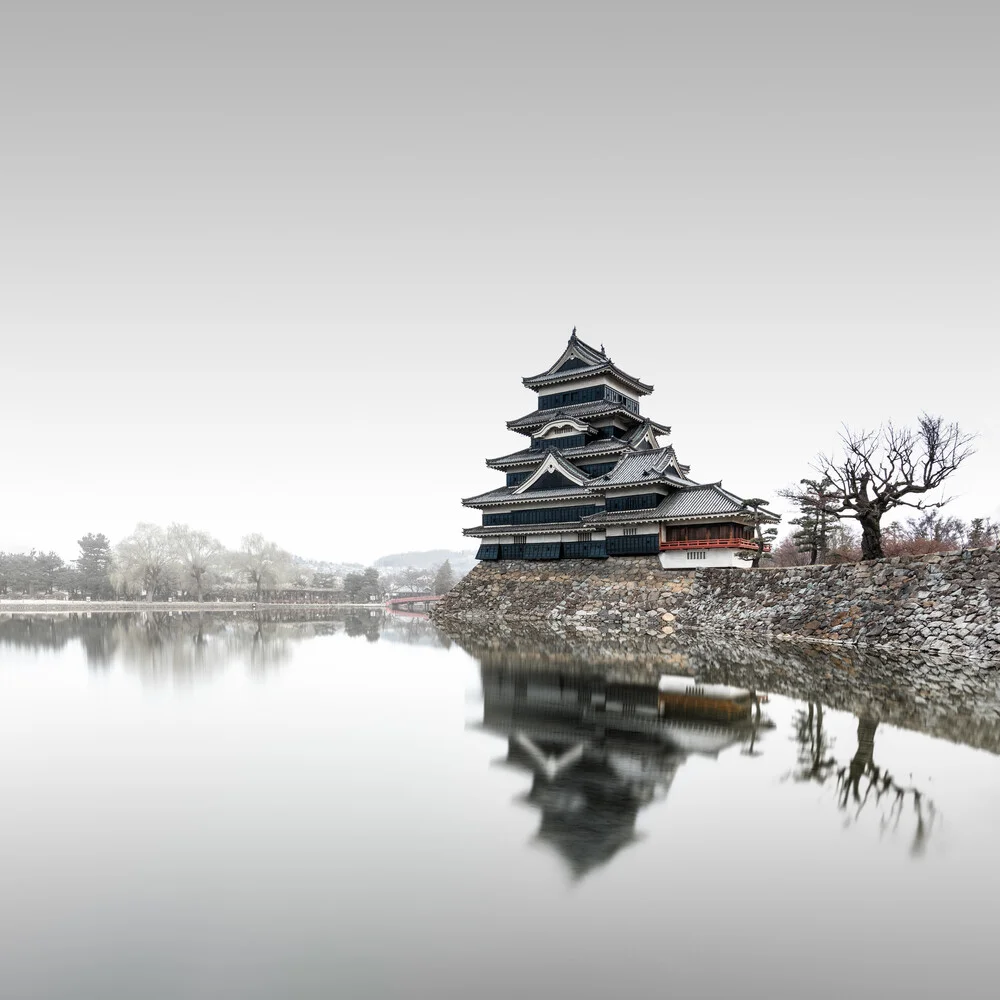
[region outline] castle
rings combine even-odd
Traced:
[[[506,427],[529,438],[528,446],[510,454],[487,460],[487,466],[506,473],[506,485],[462,500],[465,506],[482,510],[482,523],[463,532],[482,540],[476,557],[483,560],[587,558],[658,554],[663,567],[747,566],[740,554],[757,550],[755,525],[778,522],[778,516],[766,510],[755,511],[719,483],[700,484],[689,477],[690,467],[679,462],[672,446],[661,443],[671,429],[641,414],[639,399],[652,393],[654,387],[623,371],[604,352],[577,338],[575,328],[564,351],[549,369],[521,381],[539,396],[534,411],[508,422]]]

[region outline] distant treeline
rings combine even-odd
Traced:
[[[374,567],[342,574],[331,572],[331,563],[315,562],[293,555],[257,533],[244,536],[238,549],[229,549],[208,532],[177,523],[166,528],[150,523],[139,523],[131,534],[114,545],[104,533],[89,533],[78,540],[78,556],[68,562],[54,552],[0,552],[0,598],[59,598],[99,600],[319,600],[326,602],[364,603],[379,600],[387,593],[444,593],[452,587],[457,577],[448,559],[430,569],[403,568],[379,572]]]
[[[78,540],[79,553],[70,563],[54,552],[0,553],[0,598],[53,596],[97,600],[117,599],[144,600],[188,599],[261,600],[282,591],[307,590],[331,600],[367,600],[382,594],[378,573],[373,570],[341,576],[319,569],[256,533],[244,536],[238,549],[229,549],[208,532],[178,523],[167,527],[141,522],[131,534],[114,545],[104,533],[89,533]]]

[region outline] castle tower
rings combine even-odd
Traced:
[[[463,500],[465,506],[482,510],[482,524],[465,530],[465,535],[481,538],[478,559],[557,559],[659,554],[664,567],[746,566],[738,553],[755,549],[753,515],[742,499],[716,484],[700,484],[688,477],[689,467],[679,462],[672,446],[662,444],[671,428],[641,415],[639,399],[652,393],[654,388],[619,368],[605,353],[577,338],[575,328],[564,351],[548,370],[521,381],[538,396],[535,410],[506,424],[508,428],[529,438],[528,446],[507,455],[487,460],[487,467],[506,473],[506,485]],[[764,521],[777,522],[777,516],[764,511]]]

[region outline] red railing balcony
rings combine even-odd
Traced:
[[[673,541],[660,541],[660,551],[672,551],[713,548],[734,548],[750,550],[757,550],[757,541],[739,538],[722,538],[718,539],[708,539]],[[770,552],[770,545],[765,544],[763,552]]]

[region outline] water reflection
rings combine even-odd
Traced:
[[[752,753],[762,721],[759,710],[748,720],[725,724],[694,718],[666,717],[659,712],[657,686],[653,683],[614,683],[593,672],[531,671],[491,662],[482,664],[483,729],[508,739],[506,764],[532,774],[532,784],[523,801],[539,810],[541,817],[537,838],[555,847],[576,879],[605,863],[635,839],[634,828],[639,811],[652,802],[665,799],[679,767],[693,754],[712,756],[739,742]]]
[[[907,819],[913,823],[909,850],[914,857],[923,853],[937,817],[937,811],[933,801],[917,787],[899,782],[889,771],[875,763],[875,737],[880,721],[869,716],[859,717],[857,729],[857,748],[848,762],[840,762],[831,751],[831,742],[823,728],[823,705],[811,702],[795,714],[795,738],[799,745],[799,767],[794,773],[795,780],[814,782],[822,786],[829,784],[835,789],[836,802],[849,824],[858,822],[866,810],[877,813],[879,832],[898,834]]]
[[[626,732],[605,714],[591,711],[592,702],[614,685],[650,688],[662,672],[687,674],[704,682],[742,685],[800,700],[791,722],[797,753],[794,781],[809,782],[828,790],[830,803],[846,827],[873,822],[881,836],[901,838],[914,858],[922,855],[939,819],[937,806],[925,787],[878,762],[876,738],[880,725],[890,724],[1000,753],[1000,699],[995,668],[917,656],[891,657],[854,650],[772,644],[744,647],[713,636],[687,636],[626,649],[612,643],[570,642],[539,629],[508,632],[451,629],[452,638],[481,664],[485,728],[508,738],[507,764],[532,772],[532,785],[524,800],[542,812],[538,838],[555,845],[577,878],[608,860],[632,840],[638,811],[666,795],[679,768],[692,753],[715,754],[738,742],[744,756],[765,756],[758,738],[768,726],[663,728],[653,733]],[[828,710],[848,711],[856,717],[856,742],[851,756],[839,756],[824,721]]]
[[[17,613],[0,615],[0,648],[58,651],[78,643],[90,668],[103,671],[118,663],[152,681],[169,680],[186,682],[210,678],[233,663],[242,663],[255,674],[264,675],[285,665],[291,658],[294,645],[312,637],[342,633],[376,643],[380,638],[395,642],[448,646],[451,641],[432,626],[427,617],[409,616],[398,620],[380,609],[294,610],[240,611],[172,612],[168,611],[42,614]]]
[[[767,718],[727,726],[673,719],[652,721],[633,710],[654,695],[660,673],[686,674],[710,683],[733,684],[795,699],[798,703],[784,724],[796,746],[796,761],[783,776],[822,789],[832,811],[844,824],[875,823],[880,831],[905,839],[914,855],[922,854],[939,820],[937,806],[927,787],[880,762],[876,747],[880,725],[901,727],[1000,753],[1000,700],[995,672],[917,656],[889,658],[853,650],[765,644],[748,647],[701,635],[634,643],[569,642],[541,629],[510,632],[497,625],[445,634],[422,615],[386,615],[381,609],[289,610],[267,612],[152,612],[0,615],[0,648],[59,651],[77,644],[91,670],[107,671],[116,665],[145,681],[188,684],[213,677],[236,663],[262,679],[286,667],[303,641],[341,634],[367,643],[386,642],[446,648],[455,642],[477,660],[481,677],[484,729],[506,740],[505,765],[532,776],[523,801],[539,812],[538,840],[554,847],[577,878],[606,862],[633,840],[637,817],[643,808],[666,798],[679,768],[693,756],[714,756],[731,747],[754,759],[768,756]],[[840,752],[826,722],[831,709],[854,715],[857,739]],[[613,701],[628,709],[616,716],[604,708]]]
[[[833,650],[734,645],[711,639],[624,648],[489,630],[444,638],[426,620],[353,612],[0,616],[0,964],[4,997],[143,997],[410,996],[416,982],[432,997],[517,995],[596,997],[669,991],[683,997],[742,992],[755,996],[841,995],[936,995],[991,976],[995,831],[1000,819],[1000,758],[968,747],[997,750],[996,692],[987,673],[956,671],[962,685],[935,699],[930,692],[956,666],[923,659],[888,661]],[[761,717],[698,723],[656,692],[660,673],[694,675],[771,694]],[[826,974],[831,953],[870,957],[874,940],[882,952],[904,957]],[[580,956],[580,941],[599,942],[600,954]],[[916,683],[897,685],[901,670],[912,670]]]
[[[1000,754],[1000,667],[916,653],[894,653],[845,647],[758,641],[751,645],[733,642],[720,635],[693,632],[665,638],[631,637],[627,645],[612,641],[562,638],[544,626],[519,625],[515,633],[498,621],[472,626],[445,626],[451,638],[484,665],[505,665],[528,673],[556,669],[566,672],[598,672],[611,680],[649,682],[663,673],[694,675],[707,683],[733,684],[847,712]]]

